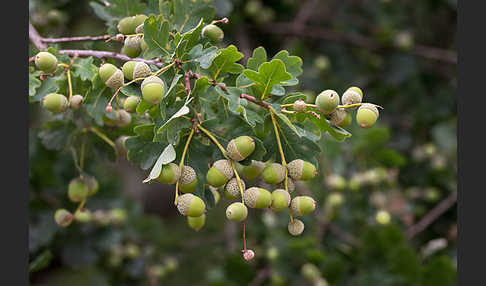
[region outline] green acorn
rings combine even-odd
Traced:
[[[141,86],[141,90],[143,98],[146,101],[153,104],[157,104],[163,99],[164,95],[164,84],[162,80],[158,77],[156,76],[150,76],[146,78],[142,82]]]
[[[348,105],[352,104],[361,103],[362,102],[363,94],[362,90],[360,88],[356,87],[352,87],[348,88],[344,93],[341,100],[343,105]],[[351,110],[357,109],[356,108],[356,107],[351,108]]]
[[[188,193],[180,196],[179,197],[177,203],[177,207],[180,213],[185,216],[196,217],[202,216],[205,210],[205,205],[204,201],[200,198],[192,194]]]
[[[70,225],[73,219],[73,217],[72,213],[71,213],[65,209],[57,209],[54,215],[55,223],[62,227],[66,227]]]
[[[170,164],[163,165],[159,176],[157,179],[159,182],[167,184],[172,184],[176,183],[179,179],[181,175],[181,171],[177,164],[172,163],[168,163]]]
[[[306,110],[306,105],[305,101],[304,101],[301,99],[298,100],[293,103],[293,109],[298,112],[305,112]]]
[[[87,184],[80,178],[76,178],[70,181],[68,188],[68,195],[69,199],[73,202],[80,202],[85,199],[88,195],[89,193],[89,189]]]
[[[134,67],[133,72],[133,76],[132,74],[133,79],[142,78],[144,78],[150,76],[152,72],[150,68],[146,63],[142,62],[137,62]]]
[[[214,162],[213,166],[209,169],[206,178],[207,180],[210,185],[215,187],[219,187],[223,185],[234,176],[234,172],[232,168],[231,161],[229,160],[223,159],[215,162]]]
[[[73,95],[69,101],[69,105],[72,109],[76,109],[75,110],[80,108],[82,104],[83,100],[83,96],[79,95]]]
[[[300,159],[296,159],[287,164],[287,167],[290,177],[295,180],[300,180],[304,181],[312,179],[313,177],[317,175],[317,171],[316,167],[312,164],[306,161]]]
[[[225,189],[231,196],[231,198],[237,198],[241,195],[239,186],[236,178],[233,178],[227,182],[225,188]],[[247,189],[246,188],[245,183],[243,180],[240,180],[243,190]]]
[[[290,205],[291,199],[289,192],[288,192],[283,189],[277,189],[272,192],[271,197],[272,198],[270,207],[272,210],[277,212],[285,209]]]
[[[125,209],[119,208],[114,208],[109,211],[108,216],[110,222],[116,225],[119,225],[126,221],[127,215],[127,213]]]
[[[226,189],[227,188],[223,189],[223,196],[228,199],[231,200],[237,199],[238,197],[239,196],[234,196],[227,191]]]
[[[128,112],[135,112],[136,110],[136,108],[140,102],[140,98],[137,96],[130,96],[126,98],[123,105],[124,109]]]
[[[384,225],[389,224],[391,219],[390,215],[387,211],[383,210],[381,210],[376,213],[375,220],[380,224]]]
[[[252,160],[250,165],[246,166],[244,166],[241,172],[247,179],[252,180],[256,179],[262,172],[265,167],[265,164],[262,162],[254,160]]]
[[[229,220],[233,221],[240,222],[246,219],[248,213],[248,209],[247,208],[243,203],[239,202],[235,202],[228,206],[226,210],[226,216]]]
[[[344,119],[338,124],[336,125],[343,128],[348,126],[351,125],[352,121],[352,117],[350,113],[348,112],[346,112],[346,115]]]
[[[215,205],[219,202],[220,198],[220,194],[218,190],[219,189],[211,186],[209,186],[209,188],[213,195],[214,199]]]
[[[287,181],[288,186],[288,190],[290,193],[294,191],[295,189],[295,184],[293,179],[289,177],[288,178],[288,183]],[[277,188],[281,189],[285,189],[285,180],[282,181],[282,182],[277,185]]]
[[[143,23],[148,18],[146,15],[140,14],[139,15],[126,17],[120,20],[117,26],[119,32],[125,35],[135,34],[136,32],[136,28]]]
[[[107,86],[114,89],[118,89],[124,85],[124,79],[123,72],[113,65],[108,63],[104,63],[99,69],[99,75],[101,79],[105,84]]]
[[[196,217],[192,217],[188,216],[187,219],[188,225],[193,229],[196,231],[198,231],[204,226],[206,218],[206,215],[204,214],[200,215],[202,216]]]
[[[325,114],[329,114],[333,112],[338,105],[339,103],[339,96],[336,91],[328,89],[329,90],[322,91],[316,98],[315,103],[318,107],[321,112]]]
[[[335,109],[330,115],[329,113],[330,119],[330,123],[335,126],[338,126],[346,119],[347,113],[345,109]]]
[[[264,168],[262,172],[262,177],[264,181],[268,184],[277,184],[283,181],[285,177],[285,169],[281,164],[275,163],[271,163]]]
[[[124,46],[122,48],[122,53],[126,55],[131,58],[134,58],[140,55],[141,51],[141,38],[139,37],[127,37],[124,42]]]
[[[55,93],[50,93],[43,98],[42,103],[43,103],[43,107],[53,113],[58,113],[63,112],[67,109],[68,105],[68,100],[64,95]]]
[[[36,67],[45,73],[52,73],[56,70],[58,62],[56,57],[52,54],[48,52],[40,52],[35,56],[34,60]]]
[[[119,115],[119,119],[117,123],[117,126],[121,127],[125,127],[129,125],[131,122],[131,117],[130,113],[123,109],[119,109],[121,110],[118,110]]]
[[[91,212],[87,209],[84,209],[86,210],[79,211],[74,218],[77,222],[83,223],[87,223],[91,221],[92,220],[92,216]]]
[[[379,116],[379,112],[377,108],[373,104],[365,103],[364,104],[360,106],[357,112],[356,116],[356,120],[359,126],[363,128],[368,128],[373,126],[377,120]]]
[[[213,24],[209,24],[202,29],[202,36],[208,38],[211,42],[216,43],[217,43],[221,42],[224,37],[224,32],[217,26]]]
[[[291,235],[296,236],[300,235],[303,232],[304,228],[304,224],[301,220],[297,219],[293,219],[293,221],[289,222],[288,226],[288,230]]]
[[[142,52],[146,50],[147,49],[147,45],[143,38],[142,38],[140,43],[140,47]]]
[[[133,76],[133,74],[134,68],[137,63],[137,61],[128,61],[124,63],[122,67],[122,71],[124,75],[125,78],[130,81],[134,79]]]
[[[99,184],[95,177],[93,176],[91,176],[85,175],[83,179],[84,182],[87,186],[89,191],[88,195],[91,196],[97,193],[99,189]]]
[[[232,159],[236,161],[241,161],[248,157],[255,149],[255,143],[253,138],[248,136],[240,136],[236,138],[231,140],[228,144],[226,150],[228,156]]]
[[[138,14],[134,16],[133,17],[133,25],[135,28],[134,32],[137,33],[136,30],[137,27],[141,25],[143,25],[144,21],[149,17],[143,14]]]
[[[291,207],[294,215],[299,216],[301,216],[310,213],[314,211],[316,202],[315,202],[313,198],[308,196],[298,196],[294,198],[293,198],[291,202]]]
[[[181,171],[181,173],[179,181],[179,189],[184,193],[192,193],[196,189],[198,180],[195,172],[193,168],[189,166],[184,166]]]
[[[258,208],[260,209],[269,207],[272,201],[272,197],[271,193],[267,190],[262,188],[256,187],[251,187],[244,192],[244,200],[246,205],[251,208]]]

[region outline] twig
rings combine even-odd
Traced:
[[[61,54],[65,54],[71,56],[77,55],[81,57],[87,57],[91,56],[99,58],[110,58],[117,59],[123,61],[137,61],[144,62],[144,63],[156,65],[158,67],[162,67],[163,63],[162,63],[158,60],[148,60],[140,58],[131,58],[125,55],[114,52],[95,50],[59,50],[60,55]]]
[[[99,36],[82,36],[72,37],[52,38],[41,38],[40,40],[45,43],[57,43],[64,42],[83,41],[92,41],[105,40],[110,39],[110,35],[103,35]]]
[[[429,212],[417,223],[411,226],[407,229],[406,234],[407,238],[412,238],[419,233],[423,231],[431,224],[456,203],[457,199],[457,192],[452,192],[447,198],[442,201],[437,205]]]
[[[265,108],[265,109],[269,109],[271,106],[271,104],[267,102],[263,101],[259,101],[254,97],[250,95],[246,94],[241,94],[240,97],[252,102]]]
[[[42,42],[42,38],[37,31],[33,25],[32,25],[29,20],[29,37],[32,42],[34,45],[38,50],[42,50],[47,49],[47,45]]]

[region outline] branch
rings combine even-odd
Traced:
[[[284,23],[271,23],[265,27],[258,27],[259,30],[268,33],[286,35],[292,34],[297,36],[330,40],[342,43],[346,43],[366,48],[372,50],[377,50],[381,48],[388,48],[381,45],[371,38],[357,34],[345,34],[329,29],[304,25],[295,26],[294,24]],[[453,51],[421,45],[415,45],[413,49],[409,53],[426,58],[445,62],[453,64],[457,64],[457,54]],[[395,43],[392,47],[396,49],[400,49]]]
[[[417,223],[411,226],[407,229],[406,234],[407,238],[412,238],[419,233],[423,231],[456,203],[457,199],[457,192],[455,191],[437,205],[429,212]]]
[[[256,98],[250,95],[246,94],[241,94],[240,97],[252,102],[263,107],[263,108],[268,109],[270,108],[271,104],[264,101],[260,101],[256,100]]]
[[[42,50],[47,49],[47,45],[42,42],[42,38],[37,31],[33,25],[32,25],[29,20],[29,37],[32,42],[34,45],[38,50]]]
[[[131,58],[125,55],[114,52],[94,50],[59,50],[60,55],[61,54],[65,54],[71,56],[77,55],[81,57],[87,57],[91,56],[99,58],[112,58],[117,59],[123,61],[137,61],[144,62],[148,64],[152,64],[157,66],[158,67],[162,67],[163,63],[161,63],[158,59],[154,60],[148,60],[140,58]]]
[[[99,36],[85,36],[73,37],[53,38],[41,38],[40,40],[45,43],[56,43],[63,42],[82,41],[91,41],[106,40],[110,39],[110,35],[103,35]]]

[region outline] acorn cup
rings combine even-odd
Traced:
[[[232,159],[236,161],[241,161],[248,157],[255,149],[255,144],[254,139],[249,136],[240,136],[236,138],[231,140],[228,144],[226,150],[227,155]]]
[[[229,183],[226,183],[225,190],[230,194],[232,199],[240,197],[241,193],[240,194],[240,189],[236,178],[232,178],[232,179],[227,182]],[[240,179],[241,184],[244,192],[245,188],[246,189],[245,183],[244,181]]]
[[[288,173],[292,179],[306,181],[311,179],[317,175],[317,171],[316,167],[312,164],[306,161],[300,159],[296,159],[287,164]]]
[[[272,197],[271,193],[267,190],[262,188],[256,187],[251,187],[244,192],[244,200],[246,205],[251,208],[256,208],[261,209],[269,207],[272,201]]]
[[[288,230],[291,235],[296,236],[301,235],[304,229],[304,224],[301,220],[297,219],[293,219],[293,221],[289,222],[288,225]]]
[[[213,166],[209,169],[207,173],[206,178],[209,184],[214,187],[218,187],[222,186],[228,182],[234,175],[234,172],[232,168],[231,161],[229,160],[224,159],[214,162]]]
[[[302,216],[309,213],[314,212],[316,203],[314,199],[308,196],[297,196],[292,199],[291,204],[292,211],[294,215],[298,216]]]
[[[363,94],[362,90],[359,88],[354,86],[349,88],[343,93],[342,98],[341,100],[343,105],[348,105],[352,104],[361,103],[362,102]],[[354,108],[349,108],[352,110],[356,109],[358,107],[352,107]]]
[[[199,217],[204,214],[205,209],[205,205],[204,201],[200,198],[192,194],[188,193],[182,195],[178,197],[177,203],[177,207],[179,211],[183,216],[195,217]]]
[[[179,189],[184,193],[192,193],[196,189],[198,180],[195,172],[193,168],[189,166],[184,166],[181,171],[181,173],[179,181]]]

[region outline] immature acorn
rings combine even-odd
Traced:
[[[240,196],[234,196],[228,192],[226,188],[224,188],[223,191],[223,196],[228,199],[231,200],[237,199]]]
[[[148,18],[146,15],[140,14],[139,15],[126,17],[120,20],[117,26],[119,32],[126,35],[133,34],[136,32],[136,28],[143,23]]]
[[[124,46],[122,48],[122,53],[123,53],[129,57],[134,58],[141,54],[141,38],[139,37],[127,37],[124,42]]]
[[[204,201],[200,198],[192,194],[188,193],[182,195],[178,197],[177,206],[178,209],[181,214],[185,216],[193,217],[197,217],[202,216],[205,210],[205,205]]]
[[[168,163],[170,164],[163,165],[159,176],[157,179],[159,182],[167,184],[172,184],[176,183],[179,179],[181,175],[181,171],[179,167],[174,163]]]
[[[291,207],[294,215],[299,216],[301,216],[310,213],[314,211],[316,202],[315,201],[312,197],[306,196],[298,196],[294,198],[293,198],[291,202]]]
[[[140,98],[137,96],[130,96],[126,98],[124,103],[123,106],[126,111],[131,113],[136,111],[136,108],[140,102]]]
[[[346,112],[346,115],[344,119],[338,124],[337,125],[337,126],[342,127],[343,127],[343,128],[348,126],[351,125],[352,121],[352,117],[350,113],[348,112]]]
[[[158,77],[156,76],[150,76],[146,78],[142,82],[141,86],[141,90],[143,98],[146,101],[153,104],[157,104],[163,99],[164,93],[164,84],[162,80]]]
[[[45,73],[52,73],[56,70],[58,62],[56,57],[52,54],[48,52],[40,52],[35,56],[34,60],[36,67]]]
[[[117,67],[112,64],[108,63],[104,63],[99,69],[99,75],[101,79],[105,84],[107,86],[114,89],[118,89],[124,85],[124,79],[123,72],[117,68]]]
[[[91,196],[97,193],[99,189],[99,184],[95,177],[93,176],[84,176],[84,182],[87,186],[89,191],[87,195]]]
[[[316,98],[315,103],[318,107],[321,112],[325,114],[329,114],[333,112],[335,110],[339,103],[339,96],[336,91],[328,89],[321,92]]]
[[[208,170],[206,178],[208,182],[211,186],[218,187],[222,186],[226,183],[234,176],[234,172],[232,168],[231,162],[230,160],[222,159],[222,160],[215,161],[212,167]]]
[[[193,229],[196,231],[198,231],[204,226],[206,218],[206,216],[207,215],[203,214],[200,216],[196,217],[192,217],[188,216],[187,219],[188,225]]]
[[[317,175],[317,171],[316,167],[312,164],[306,161],[300,159],[296,159],[287,164],[287,167],[290,177],[295,180],[300,180],[304,181],[309,180],[311,179]]]
[[[246,166],[244,166],[242,172],[241,172],[247,179],[252,180],[256,179],[262,172],[265,167],[265,163],[264,163],[260,161],[252,160],[250,165]]]
[[[221,42],[224,37],[224,33],[221,28],[213,24],[209,24],[202,29],[202,36],[208,38],[211,42],[216,43],[217,43]]]
[[[330,115],[329,113],[331,125],[338,126],[346,119],[347,113],[345,109],[342,109],[338,108],[340,109],[335,109]]]
[[[123,109],[119,109],[121,110],[118,110],[119,114],[119,119],[117,123],[117,126],[121,127],[125,127],[128,126],[131,122],[131,117],[130,113]]]
[[[236,202],[229,205],[226,210],[226,216],[229,220],[233,221],[240,222],[246,219],[248,213],[248,209],[247,208],[243,203],[239,202]]]
[[[244,200],[246,205],[251,208],[257,208],[261,209],[269,207],[272,201],[272,197],[271,193],[267,190],[262,188],[256,187],[251,187],[244,192]]]
[[[241,195],[239,186],[236,178],[233,178],[227,182],[225,188],[225,189],[231,196],[231,198],[237,198]],[[246,188],[245,183],[244,181],[240,179],[241,184],[243,189],[243,192]]]
[[[55,93],[50,93],[43,98],[42,103],[43,103],[43,107],[53,113],[58,113],[63,112],[67,109],[68,105],[68,100],[64,95]]]
[[[69,104],[72,109],[76,109],[75,110],[80,108],[82,104],[83,100],[83,96],[79,95],[73,95],[69,101]]]
[[[304,224],[301,220],[297,219],[293,219],[293,221],[289,222],[288,225],[288,230],[291,235],[296,236],[301,235],[304,229]]]
[[[80,202],[85,199],[88,196],[89,192],[89,188],[88,186],[83,179],[79,178],[72,179],[68,186],[68,195],[69,199],[73,202]]]
[[[62,227],[66,227],[70,225],[73,219],[73,214],[68,211],[65,209],[57,209],[54,215],[55,223]]]
[[[133,74],[134,68],[137,63],[137,61],[128,61],[124,63],[122,67],[122,71],[124,75],[124,77],[128,80],[133,80]]]
[[[248,157],[255,149],[255,143],[253,138],[249,136],[240,136],[236,138],[231,140],[228,144],[226,150],[228,156],[232,159],[236,161],[241,161]]]
[[[375,105],[367,103],[364,103],[364,104],[360,106],[356,114],[356,120],[359,126],[363,128],[368,128],[373,126],[377,120],[379,116],[379,112]]]
[[[285,177],[285,169],[281,164],[275,163],[271,163],[264,168],[262,172],[262,177],[264,181],[268,184],[277,184],[283,181]]]
[[[283,189],[276,189],[271,193],[271,197],[272,199],[270,209],[277,212],[285,209],[290,205],[291,199],[289,192],[288,192]]]
[[[192,193],[196,189],[198,180],[195,172],[193,168],[189,166],[184,166],[181,171],[181,173],[179,181],[179,189],[184,193]]]
[[[343,105],[348,105],[352,104],[361,103],[362,102],[363,94],[362,90],[359,88],[354,86],[347,89],[342,96],[341,100]],[[356,107],[353,107],[352,110],[356,109]]]
[[[305,112],[306,110],[306,104],[304,100],[300,99],[296,101],[295,101],[293,105],[293,109],[298,112]]]
[[[74,218],[77,222],[83,223],[87,223],[91,221],[92,220],[92,216],[91,212],[87,209],[84,209],[86,210],[79,211]]]

